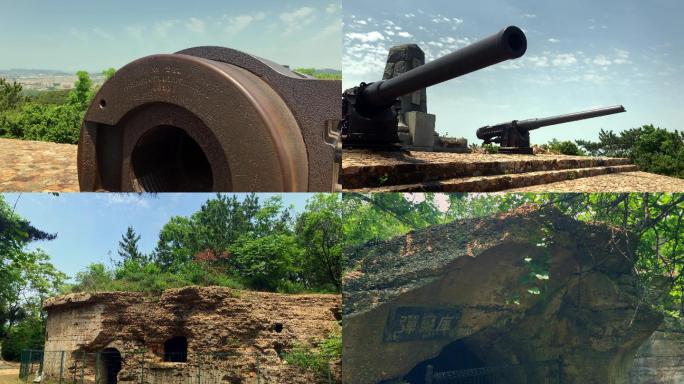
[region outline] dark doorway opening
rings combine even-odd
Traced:
[[[426,370],[428,365],[434,366],[434,372],[450,371],[484,367],[485,364],[461,339],[444,347],[438,356],[432,359],[424,361],[415,366],[402,380],[412,384],[426,384]],[[486,381],[478,381],[476,382],[486,384],[490,382],[484,379]]]
[[[142,191],[155,192],[207,192],[213,189],[213,177],[210,163],[200,145],[182,129],[177,127],[164,125],[152,128],[140,138],[133,149],[131,163],[138,186]]]
[[[164,361],[171,362],[187,362],[187,339],[182,336],[177,336],[179,337],[174,337],[166,341],[164,345]]]
[[[102,376],[104,383],[109,384],[117,384],[118,380],[118,374],[122,367],[122,357],[120,353],[117,349],[113,348],[106,348],[101,352],[102,370]]]

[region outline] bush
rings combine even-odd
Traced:
[[[20,361],[21,351],[27,349],[42,349],[44,344],[45,328],[45,323],[39,318],[30,317],[24,320],[10,329],[4,340],[2,340],[2,358],[9,361]]]
[[[576,144],[571,141],[561,141],[554,139],[540,147],[551,152],[565,155],[584,156],[587,154],[579,148]]]
[[[601,130],[598,142],[578,140],[577,144],[585,149],[589,154],[594,156],[627,157],[635,164],[639,166],[641,170],[669,176],[684,178],[684,133],[677,131],[671,131],[651,125],[644,126],[623,131],[618,134],[608,131]]]
[[[310,370],[321,376],[327,376],[330,372],[330,364],[341,359],[342,351],[342,333],[338,330],[330,334],[329,336],[316,346],[296,345],[289,351],[285,352],[282,357],[287,363],[292,364],[304,369]]]

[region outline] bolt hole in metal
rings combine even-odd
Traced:
[[[207,192],[213,190],[213,177],[210,163],[199,144],[188,135],[183,129],[173,126],[158,126],[151,129],[140,138],[134,147],[131,159],[131,164],[138,189],[149,192]]]

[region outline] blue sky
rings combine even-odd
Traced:
[[[57,234],[57,239],[50,241],[43,241],[32,243],[29,248],[41,248],[50,255],[53,263],[57,268],[72,277],[91,263],[101,262],[109,264],[111,258],[117,258],[118,242],[130,224],[141,235],[140,248],[143,252],[149,252],[155,247],[160,229],[173,216],[187,216],[197,211],[206,200],[215,196],[215,194],[193,193],[169,193],[150,195],[103,193],[65,193],[58,196],[42,193],[2,193],[6,203],[12,206],[16,203],[16,213],[28,220],[36,227],[44,231]],[[312,195],[303,193],[282,194],[286,206],[292,205],[294,212],[300,212],[305,208],[306,200]],[[260,193],[260,201],[276,194]],[[246,194],[236,194],[241,201]]]
[[[395,44],[418,43],[426,53],[428,61],[497,32],[506,25],[517,25],[526,32],[529,47],[524,57],[449,81],[428,90],[428,111],[437,115],[437,132],[466,138],[476,143],[475,129],[481,126],[511,120],[554,115],[597,107],[625,104],[627,113],[540,129],[532,133],[532,143],[542,143],[554,137],[560,139],[596,139],[600,128],[618,131],[651,123],[669,129],[684,129],[681,86],[684,82],[684,44],[681,17],[684,13],[684,2],[676,0],[640,1],[634,0],[568,1],[514,0],[446,1],[433,0],[421,2],[401,0],[360,1],[343,0],[343,84],[345,88],[381,78],[388,49]]]
[[[182,49],[200,45],[219,45],[237,49],[294,67],[310,67],[339,69],[341,57],[341,14],[339,0],[254,0],[250,1],[216,0],[189,1],[179,0],[154,1],[106,0],[89,1],[81,0],[58,1],[50,0],[0,0],[0,69],[17,68],[100,71],[109,67],[118,68],[139,57],[159,53],[171,53]]]

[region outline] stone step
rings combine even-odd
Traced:
[[[515,174],[545,171],[617,166],[630,164],[629,159],[619,158],[556,155],[541,154],[537,155],[475,154],[411,151],[403,152],[374,152],[359,150],[345,150],[343,154],[342,177],[344,189],[351,189],[381,187],[395,185],[416,184],[450,179]]]
[[[536,185],[546,184],[555,182],[595,176],[614,173],[639,171],[636,165],[623,165],[577,168],[509,174],[501,175],[455,178],[417,183],[384,186],[380,187],[350,189],[345,187],[345,191],[356,192],[493,192]]]

